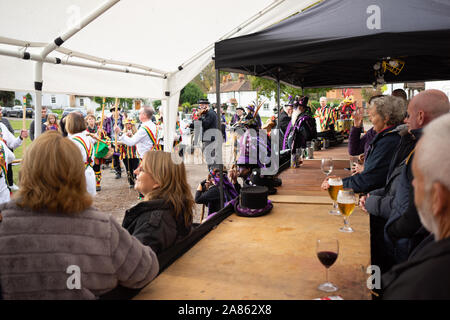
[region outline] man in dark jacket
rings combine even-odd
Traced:
[[[413,254],[407,262],[397,265],[382,277],[383,299],[450,299],[450,251],[450,174],[450,159],[448,155],[450,151],[450,115],[448,114],[433,121],[424,129],[424,133],[417,145],[412,166],[415,202],[421,222],[427,230],[433,234],[434,240]]]
[[[212,137],[210,131],[208,134],[208,130],[213,129],[218,129],[218,120],[216,112],[210,108],[209,101],[206,99],[202,99],[198,101],[198,102],[201,115],[198,121],[202,122],[201,123],[202,133],[202,152],[204,152],[207,147],[215,141],[215,132]],[[205,155],[206,160],[208,164],[209,170],[214,166],[216,162],[215,155],[215,150],[211,150],[210,154]],[[194,123],[192,123],[190,128],[194,128]]]
[[[46,129],[46,125],[44,124],[47,120],[47,108],[46,106],[42,106],[42,118],[41,122],[42,124],[41,133],[44,133]],[[33,141],[35,137],[35,120],[33,120],[30,125],[29,132],[30,130],[30,139]]]

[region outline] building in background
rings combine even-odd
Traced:
[[[45,106],[50,109],[64,109],[70,107],[84,108],[87,110],[92,109],[96,109],[101,106],[95,102],[92,97],[80,96],[62,94],[42,93],[42,106]],[[23,97],[29,93],[32,97],[31,105],[34,106],[35,105],[36,97],[34,92],[15,91],[15,99],[23,102]]]
[[[246,80],[243,74],[239,74],[238,80],[233,81],[230,74],[223,76],[220,86],[220,98],[221,104],[227,104],[228,106],[227,112],[233,115],[237,106],[245,107],[255,102],[257,98],[257,91],[252,88],[250,80]],[[261,107],[258,113],[262,117],[269,117],[273,115],[273,110],[276,106],[275,98],[269,99],[263,96],[259,96],[259,99],[265,102]],[[207,96],[210,103],[216,103],[216,88],[214,84],[208,92]]]

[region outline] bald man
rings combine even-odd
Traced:
[[[362,197],[361,207],[373,216],[379,222],[376,230],[370,230],[375,234],[372,238],[372,263],[379,265],[383,273],[396,264],[406,261],[411,251],[429,234],[422,226],[414,205],[414,195],[412,185],[413,175],[411,169],[411,160],[413,159],[415,147],[422,134],[422,128],[435,119],[449,112],[450,108],[449,98],[441,91],[437,90],[426,90],[417,95],[409,102],[406,121],[409,133],[403,135],[390,166],[386,187],[370,192],[367,197]]]
[[[450,168],[450,114],[447,114],[433,121],[424,129],[424,133],[416,148],[416,155],[412,163],[413,180],[415,200],[421,222],[426,230],[431,233],[431,241],[411,255],[408,261],[394,267],[382,277],[382,286],[384,290],[383,299],[419,299],[446,300],[450,299]],[[439,100],[438,96],[434,96],[435,100]]]

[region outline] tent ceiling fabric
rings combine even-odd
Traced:
[[[121,0],[65,42],[61,47],[100,58],[132,63],[155,68],[167,72],[169,76],[174,78],[170,83],[171,95],[180,90],[201,71],[203,66],[210,61],[214,53],[214,42],[269,6],[275,5],[275,8],[234,35],[239,36],[264,29],[315,2],[317,0],[232,0],[228,1],[194,0],[190,1],[168,0]],[[50,43],[76,21],[77,17],[83,18],[106,0],[16,0],[0,2],[0,12],[5,13],[0,20],[0,37],[33,42]],[[44,64],[43,83],[43,92],[68,93],[83,95],[104,95],[120,97],[132,97],[165,98],[166,83],[164,79],[61,65],[53,66]],[[0,70],[11,70],[0,76],[0,88],[11,90],[31,90],[34,83],[34,62],[17,60],[0,55]],[[178,72],[178,67],[202,50],[209,47],[204,54],[183,70]],[[67,58],[63,53],[53,52],[49,56]],[[20,65],[19,72],[11,72],[13,65]],[[19,49],[13,46],[0,44],[0,48]],[[40,48],[27,48],[28,51],[39,52]]]
[[[272,27],[260,32],[222,41],[215,44],[216,67],[226,70],[246,73],[276,79],[278,75],[281,81],[297,86],[308,87],[324,87],[371,84],[376,80],[373,69],[375,63],[386,57],[399,58],[405,61],[405,66],[398,76],[386,71],[385,82],[397,82],[431,80],[448,80],[450,72],[450,2],[441,0],[344,0],[326,0],[321,3]]]

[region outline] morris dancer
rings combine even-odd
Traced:
[[[0,138],[0,170],[1,168],[0,175],[0,204],[11,201],[10,200],[11,193],[6,180],[7,178],[7,170],[8,166],[15,158],[13,153],[8,147],[4,140]]]
[[[106,119],[104,123],[103,128],[111,141],[113,141],[115,137],[114,138],[113,130],[115,126],[115,113],[116,107],[114,106],[109,110],[112,112],[111,116]],[[116,173],[116,179],[120,179],[121,178],[121,174],[120,159],[119,160],[120,153],[115,151],[112,158],[113,162],[113,166]],[[120,112],[120,107],[117,107],[117,112],[120,113],[116,116],[118,117],[117,126],[119,127],[119,131],[124,129],[123,122],[123,116]],[[114,143],[112,143],[112,147],[115,148]]]
[[[110,141],[104,130],[100,130],[96,122],[95,115],[90,114],[85,117],[87,124],[87,135],[98,141],[101,140],[106,143],[108,147],[112,147]],[[101,182],[102,176],[101,169],[101,165],[106,163],[105,158],[97,158],[95,152],[96,149],[94,149],[94,162],[93,169],[95,174],[96,182],[96,190],[97,192],[101,191]],[[94,148],[96,147],[94,144]]]
[[[90,137],[86,134],[86,124],[84,119],[81,113],[73,112],[69,113],[65,119],[65,129],[67,130],[68,136],[78,147],[80,150],[84,161],[85,167],[85,174],[86,178],[87,190],[93,197],[96,193],[96,183],[95,174],[93,168],[93,152],[94,147]]]
[[[125,166],[127,171],[127,175],[130,189],[134,188],[135,184],[136,174],[135,176],[134,171],[138,168],[139,164],[139,158],[137,154],[136,146],[127,146],[121,142],[117,142],[120,144],[120,160],[122,160]],[[127,134],[129,133],[132,135],[136,134],[137,130],[135,126],[135,121],[128,118],[125,122],[125,129],[123,130],[123,134]]]
[[[155,124],[151,121],[154,111],[152,107],[148,106],[143,106],[139,112],[139,119],[141,123],[140,127],[134,135],[130,132],[127,132],[127,135],[122,133],[119,127],[114,127],[114,131],[118,134],[118,141],[119,141],[128,146],[136,146],[137,152],[140,159],[142,159],[145,153],[150,150],[160,150],[160,147],[156,139],[157,135],[157,129]]]

